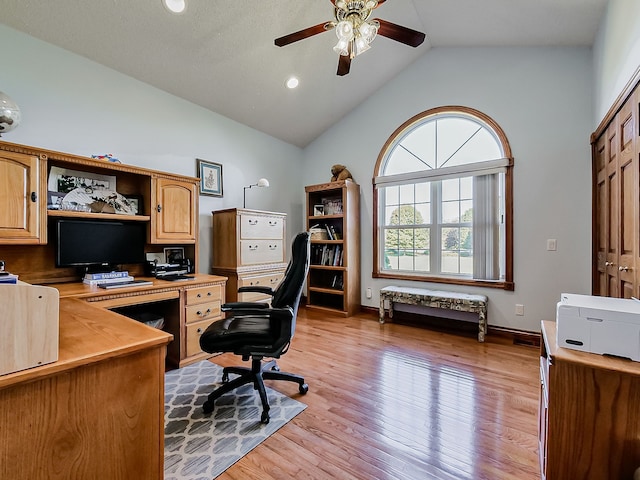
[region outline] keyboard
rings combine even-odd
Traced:
[[[133,281],[121,282],[110,282],[97,285],[104,289],[111,289],[127,287],[147,285],[152,285],[153,282],[145,280],[131,280]]]
[[[170,281],[184,281],[194,279],[194,276],[190,276],[179,274],[175,274],[177,275],[165,275],[161,277],[157,277],[160,279]]]

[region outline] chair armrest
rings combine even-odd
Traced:
[[[241,309],[234,310],[230,312],[234,314],[232,315],[239,317],[244,316],[248,316],[271,317],[277,319],[291,319],[293,316],[293,311],[290,307],[274,308],[255,308],[251,308]]]
[[[266,286],[243,286],[238,288],[238,292],[240,293],[247,292],[254,292],[266,294],[272,296],[273,296],[275,292],[273,288]]]
[[[221,308],[222,311],[233,311],[241,309],[245,310],[248,309],[265,309],[269,308],[269,303],[251,302],[230,302],[222,305]]]

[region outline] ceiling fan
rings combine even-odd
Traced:
[[[369,19],[376,8],[387,0],[330,0],[334,7],[335,20],[319,24],[275,39],[275,45],[282,47],[335,28],[338,41],[333,50],[340,55],[338,64],[337,75],[343,76],[349,73],[352,59],[370,48],[371,43],[377,34],[381,35],[412,47],[416,47],[423,43],[425,37],[424,33],[402,26],[377,18]]]

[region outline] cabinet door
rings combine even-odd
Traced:
[[[155,201],[152,209],[151,222],[151,243],[159,243],[174,242],[195,243],[197,210],[196,199],[196,187],[194,183],[166,178],[154,178],[153,187]]]
[[[40,243],[40,204],[47,199],[41,199],[39,193],[39,172],[40,162],[39,157],[8,152],[0,152],[0,203],[3,207],[0,211],[0,244],[19,244]]]

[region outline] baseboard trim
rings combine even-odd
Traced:
[[[541,337],[540,333],[497,326],[493,326],[489,325],[487,331],[487,336],[497,339],[505,340],[516,345],[529,346],[539,348],[540,346]],[[361,306],[361,312],[373,315],[378,319],[379,313],[379,309],[367,306]],[[465,322],[452,322],[450,326],[451,330],[455,331],[457,325],[461,332],[467,328],[459,328],[464,326]]]

